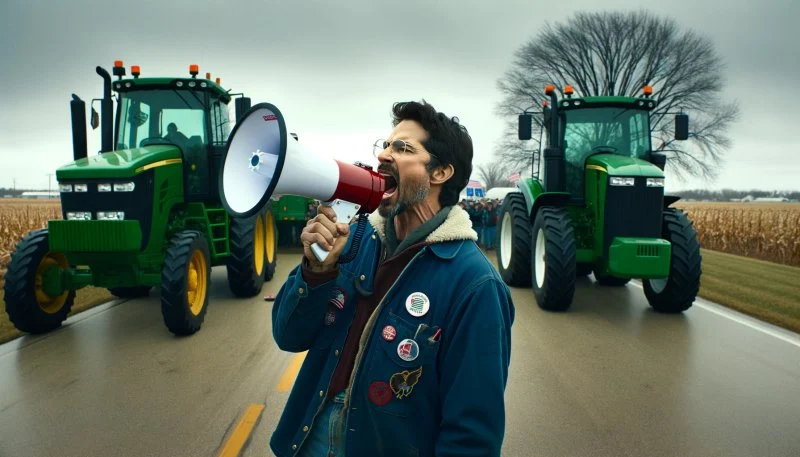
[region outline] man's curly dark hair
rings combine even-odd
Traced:
[[[445,166],[452,164],[454,171],[453,176],[443,184],[439,198],[439,202],[442,207],[450,206],[458,203],[461,191],[467,186],[472,170],[473,146],[471,137],[464,126],[460,124],[458,117],[449,117],[442,113],[437,111],[423,99],[420,103],[414,101],[394,103],[392,111],[393,115],[393,127],[405,120],[413,120],[421,124],[428,134],[428,138],[421,143],[433,156],[426,169],[430,172],[439,166]]]

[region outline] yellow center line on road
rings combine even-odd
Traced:
[[[261,414],[265,408],[265,404],[250,404],[243,414],[230,435],[223,445],[217,457],[238,457],[243,447],[247,441]]]
[[[295,355],[291,360],[288,366],[282,375],[276,389],[280,392],[286,392],[290,390],[299,372],[307,352],[303,352]]]

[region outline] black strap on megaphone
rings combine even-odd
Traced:
[[[366,228],[367,218],[365,214],[361,214],[358,218],[355,231],[354,230],[351,246],[347,253],[339,258],[338,263],[350,263],[355,257],[359,249]]]

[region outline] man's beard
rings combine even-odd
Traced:
[[[408,209],[411,206],[423,202],[427,197],[430,191],[430,183],[426,180],[419,182],[403,183],[402,186],[398,182],[397,197],[397,201],[394,208],[389,210],[390,203],[386,200],[382,201],[379,207],[379,214],[385,218],[394,217]]]

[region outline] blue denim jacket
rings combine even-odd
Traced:
[[[371,316],[364,331],[345,403],[345,443],[347,457],[412,456],[500,456],[505,427],[504,393],[508,372],[514,308],[508,287],[475,243],[476,237],[466,212],[456,205],[444,222],[425,239],[429,243],[411,260]],[[300,265],[292,271],[276,297],[273,310],[273,335],[281,350],[293,352],[308,351],[270,444],[277,457],[292,456],[299,450],[321,408],[360,294],[370,294],[383,240],[384,219],[373,212],[355,260],[341,265],[338,278],[312,288],[303,280]],[[345,306],[330,320],[328,302],[344,296]],[[383,333],[387,326],[395,330]]]

